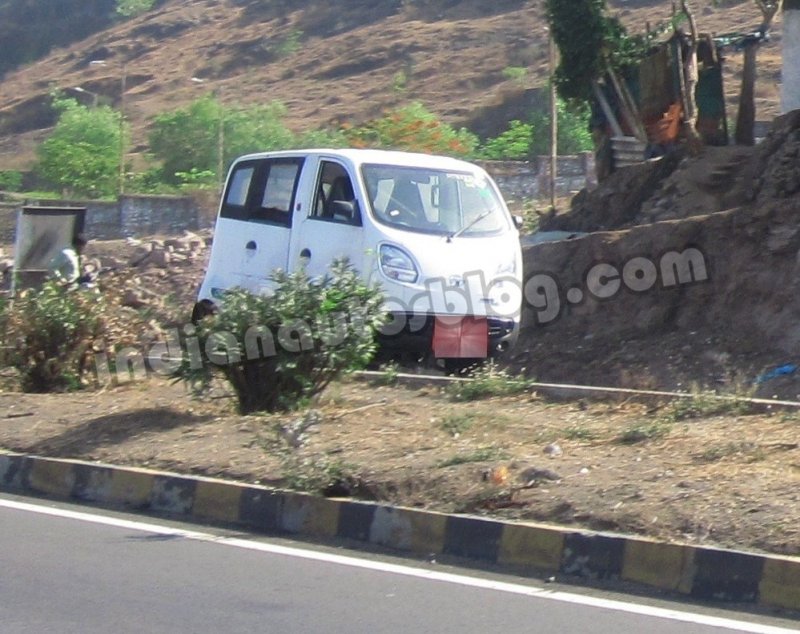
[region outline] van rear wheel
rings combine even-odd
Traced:
[[[197,325],[200,320],[216,313],[216,307],[210,300],[202,300],[194,305],[191,317],[191,322],[196,325]]]

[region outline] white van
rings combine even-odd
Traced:
[[[387,311],[393,316],[380,335],[382,347],[445,360],[479,359],[504,351],[514,343],[519,329],[522,292],[522,258],[517,226],[494,182],[482,168],[454,158],[402,152],[355,149],[268,152],[240,157],[231,165],[221,203],[208,267],[193,314],[194,321],[213,310],[230,288],[240,287],[255,293],[270,292],[272,271],[305,268],[312,277],[325,275],[332,260],[346,257],[368,284],[378,282],[385,293]]]

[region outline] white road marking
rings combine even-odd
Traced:
[[[609,610],[758,634],[797,634],[798,629],[789,629],[687,612],[544,589],[529,586],[425,569],[303,549],[222,536],[146,522],[134,521],[10,500],[0,499],[0,507],[24,511],[161,535],[179,537],[192,540],[329,563],[482,589],[509,593]]]

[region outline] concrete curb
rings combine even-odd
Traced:
[[[112,465],[0,452],[0,491],[45,495],[64,500],[82,501],[129,510],[171,513],[185,520],[228,524],[257,531],[285,533],[309,537],[344,538],[415,554],[450,555],[498,565],[515,574],[560,573],[586,578],[623,580],[708,601],[737,602],[800,610],[800,559],[695,546],[664,543],[642,538],[593,532],[539,524],[503,521],[474,516],[447,514],[344,499],[333,499],[221,480]]]

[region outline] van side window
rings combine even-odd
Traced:
[[[322,160],[319,179],[317,184],[315,202],[312,208],[311,217],[319,219],[339,222],[361,226],[360,214],[351,178],[344,167],[338,163]]]
[[[249,218],[251,220],[282,224],[287,226],[291,225],[291,212],[297,183],[302,161],[298,159],[277,159],[268,162],[266,172],[263,176],[263,185],[258,188],[258,195]]]
[[[290,226],[293,205],[299,176],[303,162],[303,158],[278,158],[276,159],[256,159],[238,164],[234,169],[229,179],[221,212],[222,217],[234,219]]]

